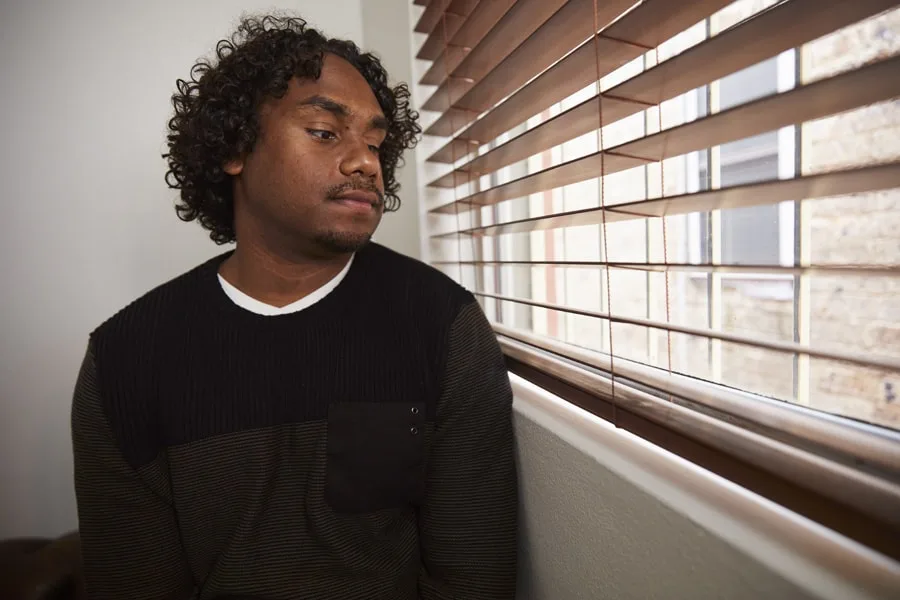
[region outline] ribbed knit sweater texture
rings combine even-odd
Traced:
[[[300,312],[266,317],[241,309],[224,294],[216,275],[226,253],[151,291],[93,331],[74,393],[72,416],[76,492],[88,595],[92,600],[112,599],[472,600],[513,599],[515,589],[517,485],[513,454],[512,397],[504,361],[492,331],[473,295],[436,270],[372,243],[358,253],[344,281],[326,298]]]

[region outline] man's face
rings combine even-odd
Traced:
[[[378,151],[386,136],[387,122],[374,94],[365,79],[350,63],[334,55],[325,54],[319,80],[291,79],[286,96],[264,102],[260,110],[260,132],[252,151],[245,156],[226,165],[226,172],[234,177],[236,219],[253,219],[255,228],[312,252],[345,253],[356,251],[367,242],[379,224],[383,210],[383,181]]]

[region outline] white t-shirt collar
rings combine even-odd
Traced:
[[[219,274],[218,279],[224,292],[235,304],[244,309],[257,314],[265,316],[283,315],[301,311],[320,301],[333,291],[343,280],[347,274],[353,261],[353,255],[344,267],[334,278],[310,294],[294,302],[282,307],[276,307],[260,301],[246,294],[228,282]]]

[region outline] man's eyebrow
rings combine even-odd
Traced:
[[[305,107],[312,107],[321,109],[331,113],[340,118],[346,118],[352,115],[350,108],[343,104],[324,96],[319,95],[315,95],[301,101],[298,106]],[[374,129],[388,131],[390,125],[388,119],[381,114],[372,118],[369,123],[369,129]]]
[[[371,120],[369,125],[370,129],[375,129],[382,130],[386,132],[389,130],[389,122],[387,118],[383,116],[376,116]]]
[[[315,95],[305,99],[299,103],[299,106],[306,106],[318,108],[330,112],[336,116],[343,118],[349,116],[350,112],[349,108],[345,105],[323,96]]]

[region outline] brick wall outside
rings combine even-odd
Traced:
[[[811,306],[810,341],[813,346],[900,357],[900,279],[862,275],[858,277],[820,277],[811,280]],[[900,189],[877,193],[809,202],[810,255],[812,263],[897,264],[900,260]],[[900,159],[900,101],[895,100],[814,122],[804,126],[802,154],[803,173],[816,173],[868,163]],[[810,366],[810,403],[816,407],[900,428],[900,372],[887,372],[813,359]],[[900,11],[895,10],[879,18],[872,19],[817,41],[803,55],[803,76],[807,82],[860,66],[900,51]]]

